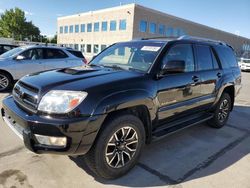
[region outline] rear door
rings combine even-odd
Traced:
[[[197,68],[199,72],[200,77],[201,89],[201,101],[203,105],[199,106],[204,109],[205,109],[209,108],[211,104],[215,101],[216,93],[218,88],[216,87],[220,81],[222,77],[223,72],[221,68],[222,67],[219,67],[218,61],[213,49],[209,45],[197,44],[195,46],[195,52],[197,64]]]
[[[60,49],[48,48],[44,48],[44,55],[45,53],[44,63],[43,61],[46,70],[48,70],[60,68],[64,68],[69,67],[69,64],[67,62],[68,56],[64,51]]]

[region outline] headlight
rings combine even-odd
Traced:
[[[67,113],[74,109],[75,108],[87,97],[87,93],[86,92],[78,91],[57,90],[56,90],[52,90],[43,96],[39,104],[38,109],[40,111],[42,111],[48,113],[56,113],[58,114]]]

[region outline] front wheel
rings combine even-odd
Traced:
[[[209,120],[208,123],[211,127],[218,128],[219,128],[223,127],[226,123],[229,117],[229,116],[231,109],[231,98],[229,94],[227,93],[223,93],[218,103],[214,112],[214,116],[213,119]]]
[[[0,92],[3,91],[5,91],[11,88],[12,84],[12,79],[9,75],[4,72],[0,72]]]
[[[120,116],[116,116],[113,120],[109,121],[102,126],[104,126],[94,145],[85,157],[87,164],[96,174],[106,179],[112,179],[117,178],[127,173],[130,169],[134,167],[139,158],[140,154],[145,142],[145,132],[144,127],[140,119],[135,116],[131,115],[124,115]]]

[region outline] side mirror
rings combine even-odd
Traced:
[[[24,56],[20,55],[19,55],[14,59],[19,61],[20,60],[24,60],[26,58]]]
[[[169,74],[176,73],[181,73],[185,72],[185,61],[181,60],[171,60],[173,61],[168,61],[167,63],[163,65],[161,72],[162,75],[169,73]]]

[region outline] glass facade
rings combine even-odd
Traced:
[[[120,20],[119,25],[119,30],[126,30],[126,20]]]
[[[81,24],[81,32],[85,32],[85,24]]]
[[[92,23],[88,23],[87,26],[87,32],[92,32]]]
[[[79,25],[75,25],[75,33],[78,33],[79,31]]]
[[[147,30],[147,21],[141,20],[140,22],[139,31],[142,32],[146,32]]]
[[[99,22],[95,22],[97,23],[94,23],[94,32],[98,32],[99,30]]]
[[[102,23],[102,29],[100,30],[104,31],[107,31],[107,21],[103,22]]]
[[[155,34],[156,32],[156,26],[157,28],[156,23],[150,23],[150,25],[149,32]]]
[[[110,31],[115,31],[116,29],[116,22],[117,21],[113,20],[111,21],[110,22]]]

